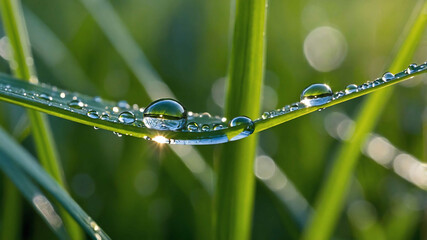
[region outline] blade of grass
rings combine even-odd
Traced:
[[[225,116],[230,119],[239,115],[245,115],[253,119],[260,114],[260,99],[264,68],[265,46],[265,30],[267,10],[267,0],[235,0],[235,15],[233,37],[228,76],[228,85]],[[254,193],[254,182],[253,165],[256,152],[257,136],[255,135],[237,142],[229,143],[223,146],[217,164],[217,180],[214,211],[214,229],[217,239],[249,239]]]
[[[353,172],[360,154],[359,150],[366,138],[368,133],[372,131],[387,101],[392,93],[392,87],[375,93],[369,96],[365,101],[357,117],[355,127],[354,134],[350,140],[343,144],[339,151],[331,171],[321,189],[317,200],[314,214],[311,218],[307,227],[304,232],[303,239],[317,239],[321,240],[325,239],[329,239],[337,222],[340,213],[344,203]],[[415,22],[409,24],[411,30],[399,51],[390,68],[391,71],[396,71],[406,66],[410,61],[427,23],[427,2],[425,2]]]
[[[17,143],[1,128],[0,129],[0,152],[4,157],[0,157],[1,167],[10,163],[16,165],[17,168],[11,173],[22,171],[22,176],[26,179],[30,177],[39,185],[52,195],[53,198],[69,213],[93,240],[106,239],[110,239],[106,234],[80,207],[56,181],[42,168],[28,152]],[[26,184],[20,182],[21,185],[26,186]],[[18,183],[22,178],[17,178]],[[22,194],[26,194],[25,190]]]
[[[67,239],[69,238],[67,234],[64,229],[62,220],[59,216],[55,211],[51,203],[47,199],[38,187],[35,186],[31,181],[13,162],[10,157],[3,152],[0,152],[0,167],[13,182],[30,204],[42,218],[52,230],[59,239]],[[3,227],[8,227],[7,223]],[[3,238],[6,239],[13,239],[11,238]],[[7,237],[12,237],[10,236],[4,236]],[[4,229],[8,231],[10,230]]]
[[[37,83],[37,78],[35,73],[34,62],[29,45],[29,41],[23,16],[19,0],[1,0],[1,11],[4,27],[11,46],[12,59],[10,64],[15,76],[33,83]],[[31,110],[27,111],[32,125],[32,131],[37,151],[39,158],[43,165],[47,170],[60,184],[64,186],[64,182],[61,167],[59,163],[51,131],[45,115]],[[66,227],[73,239],[81,239],[81,233],[77,226],[70,217],[65,214]]]
[[[4,177],[3,185],[4,189],[3,190],[3,203],[2,201],[3,210],[1,215],[2,223],[0,234],[0,240],[14,240],[21,239],[20,233],[21,219],[22,208],[21,207],[21,198],[19,195],[19,193],[13,183],[8,179]]]

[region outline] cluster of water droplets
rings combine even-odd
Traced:
[[[272,118],[306,108],[323,106],[328,103],[337,99],[381,85],[388,82],[396,80],[426,69],[427,63],[421,65],[411,64],[405,70],[394,75],[389,72],[384,73],[382,77],[359,85],[353,84],[348,85],[343,91],[333,92],[328,85],[317,83],[309,86],[301,93],[300,101],[275,110],[263,113],[261,117],[253,121],[249,118],[242,116],[237,117],[228,122],[225,117],[213,116],[208,113],[194,113],[189,111],[180,103],[173,99],[160,99],[151,103],[145,108],[140,108],[137,104],[131,105],[125,101],[111,102],[98,97],[90,97],[75,93],[59,90],[55,87],[44,84],[35,85],[18,81],[0,78],[0,93],[27,99],[57,108],[62,111],[67,111],[84,115],[91,119],[91,122],[106,121],[113,123],[118,123],[128,126],[144,128],[147,135],[143,138],[161,143],[180,144],[214,144],[237,140],[248,136],[253,133],[255,126],[254,122],[266,120]],[[236,127],[242,125],[246,126],[240,132],[233,135],[228,135],[228,128]],[[183,133],[187,137],[165,138],[171,133],[178,132]],[[114,133],[120,137],[122,133]],[[100,122],[99,126],[107,125]],[[211,134],[204,134],[207,132],[215,132]],[[178,133],[173,136],[180,136]]]
[[[313,84],[303,90],[299,102],[284,106],[283,108],[263,113],[260,119],[254,121],[260,121],[265,120],[289,113],[304,108],[321,106],[330,102],[348,95],[370,89],[374,87],[377,87],[385,83],[396,80],[426,69],[427,67],[427,62],[418,66],[415,64],[410,64],[404,71],[400,72],[395,75],[389,72],[384,73],[382,77],[378,78],[373,81],[369,81],[365,83],[359,85],[353,84],[348,85],[343,91],[338,91],[334,93],[331,89],[327,84],[318,84],[320,83]],[[320,111],[324,108],[319,108]]]

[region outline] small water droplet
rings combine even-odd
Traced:
[[[94,127],[93,126],[94,130],[98,130],[99,128],[95,126]]]
[[[225,128],[225,126],[221,124],[218,124],[214,126],[213,129],[214,130],[220,130]]]
[[[131,123],[135,122],[135,116],[132,112],[126,111],[124,112],[123,112],[119,115],[118,120],[119,122],[127,124],[131,124]]]
[[[330,87],[328,85],[324,84],[313,84],[308,87],[302,92],[300,100],[305,106],[309,107],[313,106],[317,106],[325,104],[331,101],[332,99],[332,91]]]
[[[191,132],[197,132],[199,129],[198,124],[194,122],[190,122],[192,123],[187,124],[187,130]]]
[[[270,113],[268,112],[264,112],[261,117],[263,118],[261,119],[266,119],[270,117]]]
[[[68,104],[69,107],[77,109],[82,109],[84,107],[84,103],[81,101],[77,99],[72,99],[74,100],[71,100]]]
[[[143,115],[144,115],[143,121],[147,128],[155,129],[160,130],[170,130],[174,131],[182,129],[185,125],[187,117],[187,112],[185,108],[178,101],[171,99],[160,99],[155,101],[145,108]]]
[[[375,87],[384,83],[386,82],[381,78],[377,78],[379,79],[374,80],[373,85]]]
[[[413,63],[414,64],[410,64],[406,70],[405,72],[408,74],[411,74],[415,72],[417,67],[417,65]]]
[[[95,110],[91,110],[87,112],[87,116],[93,119],[98,119],[99,117],[99,116],[98,112],[94,111]]]
[[[202,126],[201,130],[205,132],[208,131],[210,131],[210,126],[206,124]]]
[[[333,97],[333,99],[338,99],[346,95],[345,94],[343,91],[338,91],[340,92],[336,92]]]
[[[207,112],[203,112],[205,113],[202,113],[198,116],[201,118],[211,118],[211,114]]]
[[[114,132],[112,133],[119,137],[122,137],[122,134],[117,132]]]
[[[297,103],[292,103],[294,104],[291,104],[289,108],[289,112],[295,111],[299,109],[300,107],[301,106]]]
[[[359,85],[358,90],[359,91],[361,91],[369,88],[369,85],[367,83],[363,83],[365,84]]]
[[[393,80],[395,78],[394,74],[390,73],[391,72],[387,72],[383,74],[382,79],[383,80],[386,82]]]
[[[118,102],[117,105],[119,108],[123,108],[128,109],[130,108],[130,106],[127,101],[123,100],[122,100]]]
[[[95,102],[100,103],[102,102],[102,100],[100,96],[95,96],[93,99]]]
[[[48,101],[52,101],[54,99],[52,97],[44,93],[41,93],[38,97],[41,99]]]
[[[119,112],[119,108],[116,106],[115,106],[112,108],[113,112],[118,113]]]
[[[61,99],[65,98],[66,94],[63,92],[60,93],[60,98],[63,98]]]
[[[287,105],[283,107],[282,110],[284,113],[290,112],[290,105]]]
[[[110,117],[108,113],[102,113],[101,118],[103,120],[108,120]]]
[[[358,88],[356,84],[351,84],[347,86],[345,90],[346,95],[347,94],[350,94],[358,91]]]

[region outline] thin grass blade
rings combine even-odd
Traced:
[[[359,149],[367,137],[368,133],[372,131],[387,101],[390,97],[392,93],[392,87],[381,91],[377,92],[369,96],[364,103],[356,119],[354,134],[351,139],[342,145],[334,162],[332,169],[320,191],[319,196],[316,202],[315,212],[310,221],[303,235],[303,239],[317,239],[321,240],[330,238],[337,223],[339,215],[343,207],[346,195],[347,194],[353,172],[360,154]],[[408,23],[411,29],[390,68],[391,71],[396,71],[405,67],[409,63],[425,29],[427,22],[427,2],[425,2],[414,23]]]

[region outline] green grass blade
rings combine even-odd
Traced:
[[[0,128],[0,140],[2,143],[0,146],[0,152],[8,158],[0,158],[3,166],[9,162],[5,160],[10,158],[10,162],[14,164],[18,169],[12,173],[22,170],[24,178],[30,177],[39,185],[52,195],[57,202],[69,213],[86,232],[93,240],[104,239],[110,239],[102,229],[91,219],[57,182],[38,165],[33,157],[28,152],[15,142]],[[22,194],[26,194],[25,190]]]
[[[241,115],[245,115],[251,118],[258,116],[260,109],[260,99],[264,68],[265,33],[267,0],[256,0],[250,1],[236,0],[234,31],[228,77],[228,87],[226,105],[226,118],[231,118]],[[254,183],[253,165],[256,152],[257,140],[256,136],[251,136],[240,141],[227,144],[223,146],[217,164],[217,179],[214,213],[214,228],[217,239],[249,239],[253,205]]]
[[[1,12],[5,30],[9,40],[12,54],[11,67],[16,77],[35,83],[39,82],[35,73],[34,62],[29,45],[29,40],[26,29],[25,23],[20,5],[20,1],[10,0],[1,0]],[[32,127],[32,133],[40,161],[50,174],[63,186],[64,182],[62,174],[62,169],[59,163],[52,135],[46,116],[34,111],[30,110],[28,114]],[[74,222],[69,217],[65,215],[67,229],[74,239],[81,239],[81,233]]]
[[[21,238],[20,234],[21,216],[22,211],[21,202],[21,198],[17,189],[14,185],[9,179],[5,178],[3,182],[3,203],[2,201],[3,210],[1,215],[2,223],[0,234],[0,240],[16,240]]]
[[[359,150],[361,145],[365,140],[368,133],[372,131],[388,99],[392,93],[392,89],[390,88],[385,90],[372,94],[364,103],[357,117],[354,134],[350,140],[343,145],[339,151],[334,165],[320,192],[316,205],[316,211],[312,217],[305,231],[303,239],[309,240],[310,239],[329,239],[337,222],[340,213],[343,206],[354,168],[360,155]],[[426,2],[414,23],[409,23],[412,27],[410,32],[399,51],[390,68],[391,71],[396,71],[407,65],[410,61],[427,23],[427,2]]]
[[[42,218],[52,230],[56,235],[60,239],[69,239],[69,238],[63,226],[63,222],[59,215],[54,210],[53,206],[40,190],[31,181],[13,162],[12,158],[8,155],[1,151],[0,152],[0,167],[7,175],[13,182],[30,204]],[[10,236],[6,236],[2,239],[13,239],[11,238],[6,238]],[[7,223],[3,227],[8,227]]]
[[[168,139],[174,139],[169,143],[193,145],[216,144],[227,142],[240,133],[248,126],[246,125],[241,125],[233,127],[227,127],[220,130],[202,132],[190,132],[185,129],[181,131],[155,130],[144,127],[142,122],[143,114],[140,109],[124,108],[118,107],[118,103],[104,100],[77,93],[73,93],[53,87],[42,85],[37,85],[19,81],[6,75],[0,74],[0,100],[19,105],[69,120],[104,129],[141,138],[153,138],[160,135]],[[350,94],[332,101],[323,105],[306,108],[303,108],[270,118],[266,119],[260,118],[254,121],[255,127],[255,133],[265,130],[277,125],[310,113],[322,108],[326,108],[375,91],[409,79],[414,76],[427,72],[427,64],[417,66],[418,71],[408,75],[403,72],[396,74],[399,78],[365,90]],[[200,118],[196,115],[188,117],[188,121],[199,122],[199,125],[205,124],[226,124],[218,117]],[[117,120],[123,111],[132,112],[135,117],[135,121],[131,124],[126,124]],[[74,100],[80,100],[83,104],[80,108],[70,107],[69,103]],[[96,112],[97,115],[91,116],[87,116],[91,112]],[[232,113],[235,116],[239,115],[239,111]],[[107,114],[109,117],[101,117],[102,114]]]

